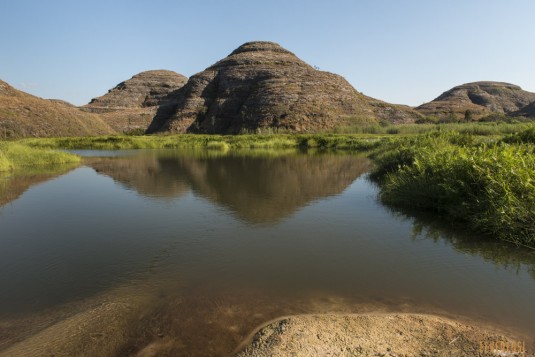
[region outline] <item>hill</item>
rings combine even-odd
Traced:
[[[420,112],[425,115],[431,115],[442,117],[454,115],[459,118],[463,118],[467,110],[470,110],[474,118],[480,117],[494,113],[511,114],[517,111],[531,103],[535,102],[535,93],[522,90],[519,86],[507,83],[499,82],[484,81],[464,84],[453,88],[445,92],[435,99],[416,108]]]
[[[87,136],[111,134],[115,131],[109,126],[97,115],[84,112],[73,106],[63,101],[42,99],[18,90],[0,80],[0,138],[41,137],[76,136]]]
[[[229,56],[190,78],[185,86],[177,92],[176,110],[154,118],[147,132],[204,133],[218,133],[233,134],[243,132],[253,132],[266,128],[272,128],[295,132],[307,132],[320,131],[367,122],[376,122],[380,120],[387,120],[391,122],[412,122],[421,115],[408,107],[389,104],[366,96],[358,92],[341,76],[318,70],[307,64],[289,51],[272,42],[249,42],[234,50]]]
[[[164,70],[152,70],[139,73],[135,75],[130,79],[120,83],[116,86],[108,91],[105,95],[92,99],[90,103],[84,106],[82,110],[100,114],[106,122],[116,130],[120,132],[128,131],[134,129],[146,129],[150,123],[160,110],[175,103],[175,92],[187,82],[187,77],[172,71]]]
[[[535,102],[532,103],[513,113],[514,116],[522,116],[524,117],[535,118]]]

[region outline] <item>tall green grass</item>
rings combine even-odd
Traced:
[[[526,130],[515,133],[511,135],[507,136],[503,139],[503,142],[508,143],[528,143],[535,144],[535,126],[532,126]]]
[[[472,229],[502,239],[535,248],[535,145],[531,143],[508,143],[504,140],[488,141],[478,139],[471,135],[455,133],[442,133],[391,141],[374,153],[376,167],[372,175],[381,185],[381,199],[386,203],[401,206],[435,211],[449,218],[467,222]],[[528,134],[518,134],[521,138]]]
[[[78,156],[63,152],[45,149],[33,148],[17,142],[0,142],[0,171],[7,171],[28,168],[33,168],[37,166],[60,164],[75,163],[79,162],[80,158]]]
[[[358,135],[314,134],[282,134],[260,135],[211,135],[181,134],[179,135],[127,136],[114,136],[67,138],[50,138],[28,139],[20,141],[25,145],[36,148],[61,149],[88,149],[107,150],[130,149],[162,149],[185,148],[204,148],[213,150],[244,149],[276,149],[303,148],[349,150],[367,150],[376,146],[381,141],[381,137],[374,137]]]
[[[360,125],[345,127],[339,127],[333,130],[334,133],[341,134],[354,134],[409,135],[414,135],[425,134],[437,131],[446,132],[453,132],[484,136],[510,134],[525,130],[534,124],[525,123],[489,122],[470,122],[468,123],[436,123],[414,124],[392,124],[388,123]]]

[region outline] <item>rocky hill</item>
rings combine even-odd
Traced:
[[[63,101],[42,99],[15,89],[5,82],[0,81],[0,139],[7,138],[34,137],[79,136],[86,136],[110,134],[116,132],[102,120],[98,115],[87,113]]]
[[[412,122],[421,115],[408,107],[392,105],[363,95],[355,90],[343,77],[316,69],[302,61],[291,52],[272,42],[249,42],[234,50],[230,55],[189,79],[187,83],[177,94],[176,110],[165,115],[159,115],[150,125],[148,132],[161,132],[226,133],[253,132],[262,128],[274,128],[295,132],[305,132],[326,130],[362,122],[374,122],[382,119],[394,122]]]
[[[419,111],[425,115],[434,115],[440,117],[452,115],[452,113],[460,118],[464,117],[467,110],[470,110],[474,118],[494,113],[511,114],[532,103],[535,102],[535,94],[524,90],[520,87],[509,83],[485,81],[469,83],[457,86],[445,92],[435,99],[416,108]]]
[[[530,104],[517,111],[512,114],[514,116],[521,116],[531,118],[535,118],[535,102],[534,102]]]
[[[106,94],[100,97],[92,99],[90,103],[84,106],[83,110],[95,113],[100,113],[104,120],[118,131],[122,132],[138,128],[146,129],[155,116],[159,113],[159,109],[164,111],[165,107],[175,104],[176,91],[182,87],[187,81],[187,77],[172,71],[164,70],[152,70],[139,73],[135,75],[130,79],[120,83]]]

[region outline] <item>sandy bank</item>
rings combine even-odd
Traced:
[[[273,321],[260,328],[239,346],[236,356],[240,357],[253,356],[257,357],[264,356],[517,356],[534,356],[530,343],[516,336],[505,335],[500,332],[481,327],[473,326],[438,316],[419,314],[367,314],[363,315],[351,314],[325,314],[321,315],[301,315],[288,317]],[[512,353],[514,346],[527,349],[527,354]],[[500,351],[495,351],[494,343],[498,342]],[[525,347],[518,346],[518,342],[525,343]],[[503,340],[504,346],[500,347]]]

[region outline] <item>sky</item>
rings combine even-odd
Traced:
[[[482,80],[502,81],[519,85],[524,89],[535,93],[535,0],[324,0],[175,0],[96,0],[88,1],[66,0],[0,0],[0,78],[19,89],[41,97],[63,99],[77,105],[87,104],[92,98],[102,95],[119,83],[142,71],[154,69],[166,69],[190,76],[203,70],[247,41],[264,40],[277,42],[311,65],[343,76],[361,93],[389,102],[416,106],[431,100],[452,87],[464,83]]]

